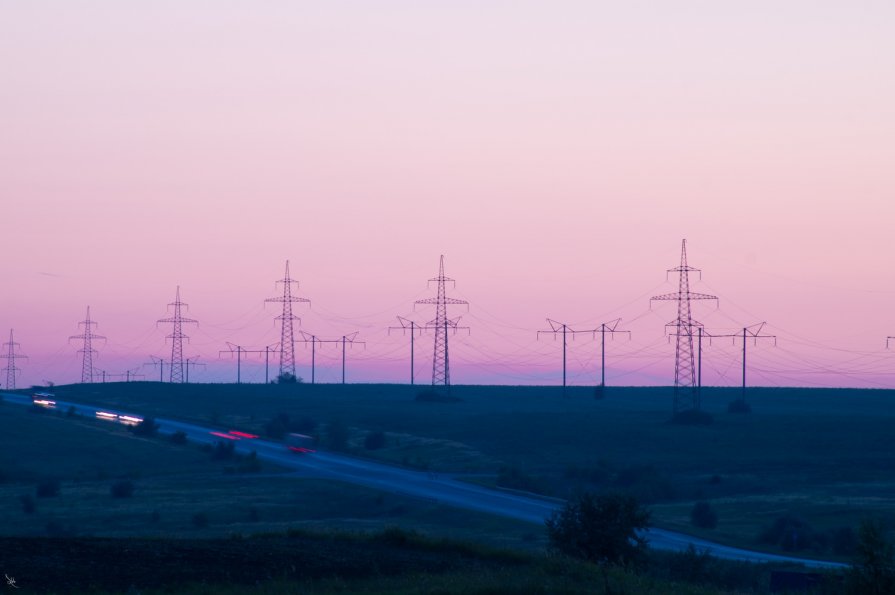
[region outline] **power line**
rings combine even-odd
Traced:
[[[180,296],[180,287],[177,285],[175,302],[167,304],[169,308],[173,306],[175,314],[171,317],[160,319],[156,323],[168,323],[172,324],[172,333],[166,337],[172,340],[172,348],[170,362],[170,382],[175,383],[184,383],[184,375],[183,339],[189,339],[189,337],[183,333],[183,324],[198,324],[197,320],[183,317],[181,310],[189,305],[181,301]]]
[[[85,320],[77,323],[85,328],[82,334],[70,336],[68,340],[79,339],[83,340],[83,347],[78,351],[82,356],[82,364],[81,383],[92,383],[94,371],[93,362],[93,357],[97,352],[93,347],[93,341],[97,339],[101,340],[105,340],[106,338],[93,332],[93,327],[98,324],[90,319],[90,307],[88,306]]]
[[[414,336],[417,330],[418,331],[422,332],[422,327],[414,321],[398,316],[396,317],[401,325],[400,327],[389,327],[388,330],[390,335],[391,330],[402,330],[403,333],[410,329],[410,384],[415,385],[415,372],[414,355],[415,351],[414,346]]]
[[[13,333],[13,329],[10,329],[9,341],[3,345],[8,348],[7,353],[0,355],[0,358],[7,359],[7,365],[3,370],[7,372],[6,385],[6,390],[14,390],[16,387],[16,374],[22,370],[15,366],[15,359],[26,359],[29,357],[22,354],[16,353],[16,347],[21,345],[14,341]]]
[[[359,344],[366,345],[365,342],[355,342],[358,332],[351,333],[350,335],[344,335],[336,339],[322,339],[313,334],[301,330],[302,342],[310,342],[312,345],[312,351],[311,384],[315,384],[316,352],[316,344],[331,343],[341,343],[342,347],[342,355],[341,366],[342,372],[341,383],[345,385],[346,373],[346,347],[349,343],[350,345]]]
[[[678,301],[678,314],[676,319],[665,325],[675,327],[675,332],[671,334],[676,338],[674,396],[674,416],[689,411],[699,411],[700,405],[693,350],[693,342],[694,328],[702,327],[701,323],[692,318],[691,309],[691,300],[718,300],[717,296],[693,292],[689,289],[689,272],[702,272],[688,265],[686,250],[686,238],[682,242],[680,265],[666,272],[679,272],[679,287],[677,292],[653,296],[650,301]]]
[[[296,377],[294,346],[295,342],[293,328],[293,320],[301,320],[292,314],[292,303],[310,303],[310,300],[292,295],[292,283],[298,290],[299,285],[298,281],[291,279],[288,259],[285,266],[285,277],[275,283],[283,285],[283,295],[268,299],[264,302],[282,303],[282,313],[274,319],[281,321],[280,360],[279,373],[281,377],[288,375]]]
[[[447,305],[468,305],[469,301],[446,297],[446,282],[450,282],[455,285],[455,281],[444,274],[444,256],[440,255],[440,259],[438,276],[429,280],[429,282],[437,282],[437,297],[416,300],[415,304],[425,304],[436,305],[436,318],[425,325],[424,329],[434,329],[435,333],[434,339],[432,385],[436,386],[440,385],[450,390],[450,377],[448,339],[448,328],[454,329],[455,334],[458,329],[470,330],[468,328],[458,326],[460,317],[452,320],[447,317]]]
[[[548,333],[553,335],[555,339],[558,335],[562,334],[562,386],[564,395],[567,385],[567,372],[566,368],[567,358],[567,336],[570,335],[574,338],[575,334],[588,333],[595,336],[597,329],[581,330],[574,330],[564,323],[558,322],[547,317],[547,323],[551,326],[551,330],[541,330],[537,331],[538,339],[542,333]]]

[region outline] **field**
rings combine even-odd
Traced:
[[[772,551],[798,551],[802,555],[843,560],[848,548],[834,548],[835,532],[855,527],[866,516],[892,522],[895,509],[895,447],[893,391],[874,390],[752,389],[748,395],[752,414],[727,414],[727,404],[740,395],[738,390],[704,389],[703,407],[714,415],[714,424],[698,427],[669,424],[672,394],[668,388],[609,388],[602,399],[594,399],[592,389],[571,387],[566,394],[552,387],[452,387],[453,403],[416,400],[426,388],[397,385],[173,385],[154,383],[117,384],[57,387],[58,398],[101,404],[262,433],[269,429],[269,422],[280,413],[312,425],[325,444],[330,425],[348,427],[348,452],[465,477],[472,481],[564,497],[580,489],[619,489],[632,492],[651,505],[655,524],[731,544]],[[708,501],[719,515],[716,529],[697,529],[690,524],[690,509],[699,500]],[[757,538],[782,522],[805,538],[793,543]],[[385,447],[372,450],[364,447],[365,437],[376,430],[385,432]]]
[[[239,472],[245,461],[216,459],[195,445],[176,445],[163,438],[138,438],[121,426],[11,405],[0,405],[0,431],[6,446],[0,450],[0,517],[0,536],[68,536],[208,538],[303,528],[322,528],[349,531],[372,531],[398,525],[436,535],[518,548],[537,549],[543,547],[543,530],[528,524],[457,510],[421,500],[318,479],[302,478],[265,463],[251,472]],[[111,497],[112,485],[129,481],[134,489],[130,497]],[[58,495],[39,497],[38,486],[58,484]],[[35,510],[26,513],[24,499],[30,500]]]

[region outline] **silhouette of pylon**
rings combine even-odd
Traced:
[[[281,322],[280,360],[279,373],[281,377],[288,374],[296,378],[293,320],[301,320],[292,313],[292,304],[303,302],[310,303],[309,299],[292,295],[292,283],[298,288],[298,281],[291,279],[288,259],[285,268],[285,277],[276,283],[283,283],[283,295],[264,300],[267,302],[282,303],[282,313],[275,319]]]
[[[85,320],[78,323],[80,328],[83,324],[84,330],[82,334],[70,336],[69,340],[75,339],[79,339],[83,340],[83,346],[79,351],[82,355],[82,366],[81,383],[92,383],[94,370],[93,363],[93,355],[98,352],[93,348],[93,341],[97,339],[103,340],[106,338],[93,333],[93,327],[98,324],[90,319],[90,308],[88,305]]]
[[[6,383],[6,390],[14,390],[16,387],[16,373],[21,371],[15,364],[15,359],[27,359],[26,355],[16,353],[16,346],[19,346],[19,343],[15,342],[13,336],[13,329],[10,330],[9,342],[4,344],[8,349],[6,354],[0,355],[0,358],[7,359],[7,365],[3,370],[7,372]]]
[[[447,318],[447,305],[468,305],[467,301],[446,297],[446,282],[456,283],[453,279],[446,277],[444,271],[444,256],[441,254],[438,276],[429,280],[429,282],[437,282],[437,294],[435,298],[429,298],[415,301],[416,304],[431,304],[436,306],[436,315],[435,319],[426,324],[425,328],[435,330],[434,344],[432,382],[433,387],[439,385],[446,387],[450,387],[450,375],[448,341],[448,328],[454,329],[467,328],[458,326],[459,317],[452,320]]]
[[[679,288],[677,292],[652,297],[651,300],[662,301],[678,301],[678,314],[676,319],[666,325],[666,327],[673,327],[676,343],[674,393],[674,415],[691,410],[700,410],[700,401],[696,375],[693,340],[694,330],[703,326],[691,316],[691,300],[718,300],[717,296],[706,294],[691,292],[689,288],[689,272],[702,272],[688,265],[686,249],[686,239],[682,242],[681,265],[666,272],[679,272]]]
[[[172,323],[172,333],[165,338],[172,340],[172,347],[170,363],[170,372],[169,381],[172,383],[184,383],[184,375],[183,339],[189,339],[189,337],[183,333],[183,324],[198,324],[197,320],[183,317],[182,312],[182,308],[189,305],[181,301],[180,296],[180,289],[177,285],[175,302],[167,304],[169,308],[173,307],[173,316],[167,318],[159,319],[156,323]]]

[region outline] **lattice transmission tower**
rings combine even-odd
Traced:
[[[21,371],[15,364],[15,359],[27,359],[26,355],[16,353],[16,347],[21,345],[14,341],[13,333],[13,329],[10,330],[9,341],[3,345],[8,348],[6,354],[0,355],[0,358],[7,359],[7,365],[3,370],[7,372],[6,381],[6,390],[14,390],[16,387],[16,373]]]
[[[695,300],[718,300],[717,296],[689,291],[689,272],[702,272],[688,265],[686,249],[686,239],[682,240],[681,261],[680,266],[668,270],[667,273],[675,272],[679,273],[679,288],[677,292],[653,296],[650,301],[678,301],[678,317],[665,326],[674,328],[672,335],[676,337],[674,396],[674,415],[692,410],[697,411],[701,408],[697,382],[693,340],[696,329],[702,328],[702,324],[691,317],[691,302]]]
[[[170,383],[183,383],[185,363],[183,356],[183,339],[190,339],[183,331],[183,324],[198,324],[197,320],[185,317],[181,314],[183,309],[188,308],[188,304],[181,301],[180,294],[180,287],[177,286],[175,301],[167,305],[170,310],[173,306],[173,316],[157,320],[157,324],[166,323],[172,324],[172,333],[166,336],[167,339],[171,339],[172,345],[171,355],[169,365],[170,372],[169,379]]]
[[[82,356],[82,364],[81,383],[92,383],[94,374],[93,357],[97,352],[93,347],[93,340],[105,340],[104,336],[98,335],[93,332],[93,327],[98,324],[90,319],[90,308],[88,305],[85,320],[80,322],[79,325],[84,327],[84,332],[78,335],[70,336],[69,340],[79,339],[83,341],[83,347],[78,351]]]
[[[458,326],[460,318],[452,319],[447,318],[447,305],[468,305],[468,301],[446,297],[446,282],[456,283],[454,280],[445,276],[444,269],[444,256],[441,254],[438,276],[429,280],[429,282],[437,282],[437,294],[435,298],[429,298],[415,301],[415,304],[423,304],[436,305],[436,317],[425,325],[425,329],[433,329],[435,334],[434,341],[432,385],[436,386],[440,385],[449,388],[450,382],[448,333],[449,329],[457,330],[461,329],[468,330],[468,327],[462,327]]]
[[[296,379],[295,356],[295,343],[293,327],[293,321],[301,319],[292,314],[292,303],[310,303],[309,299],[292,295],[292,283],[298,290],[299,282],[290,278],[289,262],[287,259],[285,269],[285,277],[277,282],[283,284],[283,295],[268,299],[264,302],[282,303],[282,313],[275,319],[281,322],[280,360],[279,373],[281,378],[288,374]]]

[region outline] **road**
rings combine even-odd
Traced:
[[[326,452],[318,452],[311,454],[295,454],[286,449],[283,443],[260,439],[239,439],[232,436],[235,450],[242,453],[256,452],[259,459],[270,461],[288,469],[294,469],[300,476],[326,478],[419,498],[464,509],[478,511],[529,522],[540,524],[564,503],[560,500],[549,499],[490,489],[438,474],[410,470],[362,459]],[[684,534],[651,527],[645,534],[651,547],[666,550],[684,551],[691,545],[719,558],[756,562],[787,562],[801,564],[813,568],[841,568],[846,565],[833,562],[804,559],[759,552],[722,545]],[[212,444],[227,440],[227,431],[169,419],[155,418],[161,434],[171,434],[181,430],[191,442]],[[55,409],[62,411],[72,410],[80,416],[97,417],[100,411],[110,416],[143,418],[140,414],[70,402],[56,401]],[[33,407],[31,397],[10,393],[0,393],[5,402]]]

